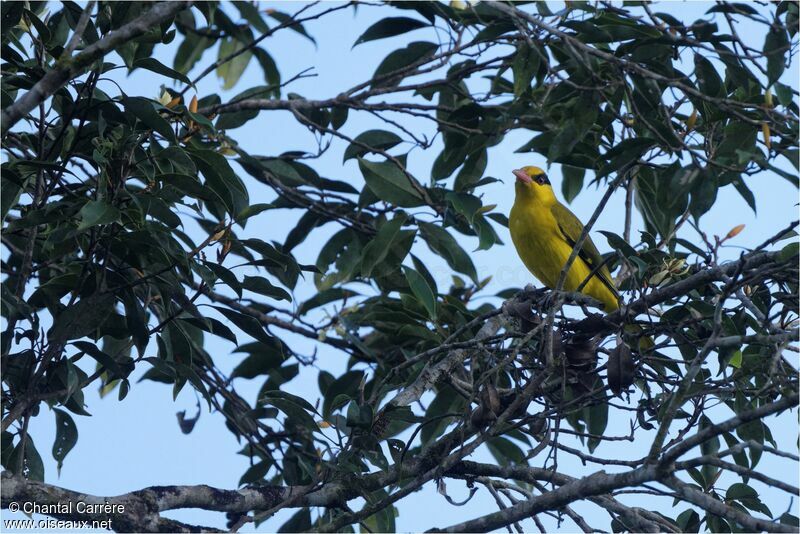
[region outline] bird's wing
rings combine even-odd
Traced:
[[[616,287],[606,266],[602,265],[603,260],[601,255],[589,236],[587,236],[583,243],[579,253],[579,258],[586,263],[590,271],[595,271],[594,274],[615,296],[619,295]],[[567,208],[559,203],[552,205],[551,211],[563,236],[570,246],[574,246],[583,229],[583,225],[577,217]]]

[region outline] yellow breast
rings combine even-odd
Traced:
[[[572,251],[572,246],[565,240],[549,207],[534,203],[517,201],[512,208],[509,219],[509,227],[512,241],[521,259],[530,272],[546,286],[552,288],[556,286],[562,270]],[[580,258],[576,258],[567,275],[563,289],[567,291],[575,291],[583,284],[581,292],[594,298],[603,303],[606,311],[614,311],[618,306],[616,297],[595,275],[585,283],[591,272],[587,264]]]
[[[512,240],[519,255],[526,267],[544,284],[549,287],[555,287],[560,273],[570,252],[568,245],[558,234],[559,230],[556,222],[549,210],[537,209],[515,202],[510,214],[509,225]]]

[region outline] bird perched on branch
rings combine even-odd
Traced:
[[[542,169],[534,166],[528,166],[512,171],[516,178],[516,195],[509,219],[509,227],[513,243],[524,264],[542,283],[551,288],[555,288],[565,265],[584,228],[579,219],[566,207],[558,201],[546,174]],[[567,274],[563,288],[567,291],[578,291],[599,301],[607,313],[619,310],[619,293],[607,267],[591,238],[587,235]],[[639,338],[633,345],[641,352],[653,348],[655,342],[649,337],[641,337],[641,326],[629,324],[623,329],[626,334]],[[585,354],[573,348],[571,357],[567,353],[567,360],[586,359]],[[630,380],[625,379],[623,386],[629,385]],[[582,351],[594,351],[583,346]]]
[[[545,285],[554,289],[562,271],[584,226],[571,211],[557,200],[547,176],[543,170],[533,165],[512,171],[516,178],[516,198],[510,214],[509,225],[512,240],[519,255],[526,267]],[[606,313],[619,309],[617,288],[598,250],[589,236],[587,236],[567,275],[563,289],[567,291],[577,291],[594,298],[602,304]]]

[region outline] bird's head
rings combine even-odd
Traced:
[[[550,182],[546,174],[542,169],[535,166],[526,166],[512,171],[516,179],[515,189],[517,198],[528,200],[537,200],[542,202],[555,201],[555,196]]]

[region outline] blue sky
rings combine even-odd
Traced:
[[[96,387],[89,387],[86,400],[91,417],[75,417],[81,439],[66,459],[59,477],[50,453],[54,435],[53,414],[45,406],[29,428],[45,464],[47,482],[97,495],[115,495],[153,485],[198,483],[233,489],[249,461],[236,453],[241,447],[225,427],[221,416],[204,410],[192,434],[181,434],[175,415],[180,409],[194,414],[198,397],[187,386],[174,402],[171,388],[151,382],[135,383],[127,398],[119,403],[114,395],[99,400]],[[286,89],[309,98],[328,98],[370,77],[381,58],[410,40],[436,40],[431,29],[350,48],[358,35],[372,23],[384,17],[410,14],[386,7],[360,6],[356,14],[350,8],[307,24],[308,31],[317,39],[318,47],[292,31],[281,31],[263,45],[275,59],[284,80],[312,66],[315,77],[299,80]],[[745,224],[746,228],[723,253],[728,259],[737,256],[741,248],[759,244],[797,216],[797,190],[782,178],[765,173],[749,179],[757,200],[757,216],[732,187],[721,190],[715,206],[702,220],[702,228],[710,235],[725,235],[734,225]],[[230,133],[250,154],[267,155],[315,147],[314,135],[298,125],[289,112],[262,112],[257,119]],[[495,501],[483,490],[466,507],[451,507],[432,485],[402,501],[397,529],[409,531],[450,524],[496,510]],[[507,214],[514,199],[511,169],[530,164],[545,166],[544,157],[513,152],[534,134],[516,130],[490,151],[486,174],[504,180],[483,189],[484,204],[497,204],[497,210]],[[505,245],[472,254],[480,277],[493,276],[485,295],[489,296],[499,290],[535,282],[518,259],[505,229],[496,227]],[[282,241],[300,214],[284,210],[262,212],[239,236]],[[335,139],[333,149],[311,164],[322,176],[350,181],[358,187],[363,182],[353,160],[343,165],[341,155],[347,144]],[[224,92],[214,75],[206,77],[198,86],[198,97],[217,92],[224,101],[250,87],[264,84],[259,66],[253,61],[234,89]],[[163,79],[142,70],[129,76],[119,73],[112,75],[129,94],[157,98]],[[294,251],[299,263],[314,263],[319,250],[336,228],[330,225],[316,231]],[[594,228],[622,233],[624,196],[616,193]],[[207,348],[223,371],[229,372],[242,359],[228,342],[208,338]],[[711,2],[671,2],[658,7],[687,22],[703,17]],[[411,172],[424,183],[441,145],[438,141],[430,151],[415,150],[409,158]],[[319,396],[316,369],[307,368],[286,389],[313,401]],[[191,510],[165,514],[191,523],[225,527],[223,514]],[[592,188],[583,191],[569,207],[584,221],[590,216],[602,193]],[[612,443],[600,444],[597,455],[639,458],[650,441],[617,447]],[[345,369],[346,359],[326,347],[319,347],[317,365],[335,375]],[[343,131],[352,137],[369,128],[386,127],[372,117],[352,113]],[[253,202],[268,202],[274,198],[272,191],[243,174]],[[448,284],[449,271],[438,257],[422,252],[441,287]],[[590,505],[576,507],[591,524],[608,525],[607,514]],[[262,381],[240,379],[235,383],[239,393],[252,400]],[[795,450],[795,422],[776,434],[780,444]],[[781,464],[766,455],[762,461],[786,470],[789,483],[798,484],[797,465]],[[299,303],[315,293],[311,279],[300,283],[293,297]],[[314,343],[288,334],[285,340],[302,353],[311,353]],[[282,511],[258,530],[276,530],[294,511]],[[597,470],[595,466],[566,468],[569,462],[563,454],[559,461],[567,473],[579,476]],[[739,30],[761,47],[761,28],[744,23]],[[450,481],[447,488],[454,500],[460,500],[468,493],[462,482]],[[157,49],[154,57],[171,66],[175,44]],[[418,120],[408,123],[412,129],[434,135],[430,122]],[[627,419],[611,423],[608,434],[627,434]],[[291,13],[300,8],[301,3],[261,3]],[[557,163],[548,170],[555,188],[560,192],[561,171]],[[202,68],[216,59],[216,50],[207,51],[199,63]],[[478,241],[455,234],[467,250],[474,250]],[[779,515],[790,505],[786,498],[774,503],[773,511]],[[687,225],[680,236],[699,243],[698,236]],[[594,231],[594,241],[602,251],[610,250],[601,235]],[[795,67],[782,80],[797,89]],[[113,95],[117,91],[110,83],[102,88]],[[543,518],[548,528],[556,528],[554,520]],[[150,343],[147,356],[154,355],[155,343]],[[664,501],[665,512],[670,514],[671,501]],[[489,459],[484,451],[472,459]],[[637,213],[634,230],[642,226]],[[3,519],[16,516],[3,510]],[[637,503],[635,494],[624,501]],[[575,529],[569,520],[564,528]]]

